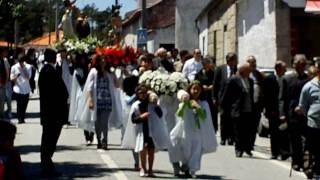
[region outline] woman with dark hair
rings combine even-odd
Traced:
[[[74,64],[74,68],[75,68],[72,80],[72,86],[70,96],[70,101],[69,118],[69,122],[77,124],[79,123],[79,115],[81,110],[79,104],[80,100],[83,95],[83,91],[86,80],[89,72],[88,65],[88,58],[86,54],[76,54]],[[87,145],[88,145],[92,144],[93,140],[94,133],[84,130],[85,138]]]
[[[86,83],[84,87],[84,102],[84,106],[81,106],[82,110],[80,117],[79,127],[91,132],[96,132],[98,143],[97,148],[99,149],[103,148],[103,149],[107,150],[108,128],[113,127],[119,128],[121,125],[121,107],[120,102],[117,98],[117,88],[119,87],[119,83],[115,75],[110,72],[110,67],[104,60],[103,56],[97,55],[93,58],[92,68],[89,73]],[[103,133],[103,138],[100,137]]]

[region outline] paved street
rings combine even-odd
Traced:
[[[84,140],[83,131],[72,126],[64,128],[60,137],[57,150],[54,157],[57,167],[64,175],[61,179],[119,179],[123,180],[130,179],[140,179],[137,172],[133,171],[133,161],[131,151],[121,149],[120,144],[120,130],[112,131],[109,136],[110,150],[106,151],[97,151],[96,146],[94,145],[87,147]],[[270,155],[269,140],[260,138],[257,141],[256,151],[253,151],[254,157],[250,158],[246,156],[242,158],[236,158],[234,152],[234,148],[230,146],[220,146],[216,153],[203,156],[201,171],[197,172],[197,179],[215,179],[268,180],[282,180],[289,179],[296,180],[305,179],[303,173],[293,172],[291,178],[289,177],[290,169],[290,163],[281,161],[269,160]],[[24,164],[27,179],[41,179],[39,175],[40,169],[40,151],[41,127],[39,121],[39,102],[36,97],[29,102],[28,111],[28,119],[26,119],[26,124],[18,125],[18,133],[16,139],[16,146],[21,153]],[[172,169],[169,161],[167,152],[157,152],[155,162],[155,167],[157,178],[162,179],[175,179],[172,174]],[[13,108],[16,108],[15,103],[13,103]],[[12,122],[17,123],[16,118]]]

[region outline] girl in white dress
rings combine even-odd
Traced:
[[[123,141],[123,148],[135,149],[133,150],[140,153],[141,165],[140,176],[143,177],[147,176],[154,177],[153,170],[153,165],[155,149],[159,150],[168,149],[170,142],[168,131],[166,126],[165,121],[162,117],[162,112],[161,108],[157,103],[157,97],[154,93],[148,94],[148,88],[143,85],[139,85],[136,90],[136,95],[138,100],[132,105],[129,115],[129,118]],[[146,166],[148,160],[148,171]]]
[[[202,91],[201,84],[197,81],[193,81],[186,92],[182,90],[178,93],[178,98],[182,101],[179,106],[177,113],[178,122],[170,134],[171,140],[173,146],[171,151],[175,152],[175,156],[170,157],[172,163],[182,162],[186,176],[194,177],[196,171],[200,170],[201,158],[203,154],[212,152],[216,151],[217,144],[216,139],[214,128],[213,128],[211,115],[209,107],[205,100],[200,100],[200,95]],[[191,99],[186,98],[189,93]],[[185,94],[187,95],[180,95]]]

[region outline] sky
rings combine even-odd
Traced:
[[[115,0],[77,0],[76,3],[77,7],[82,8],[86,5],[89,4],[90,6],[93,2],[99,10],[103,10],[107,8],[107,7],[111,7],[115,2]],[[120,11],[122,17],[125,13],[134,9],[136,9],[137,5],[137,1],[135,0],[119,0],[119,2],[122,6]]]

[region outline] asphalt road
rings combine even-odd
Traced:
[[[120,130],[111,131],[109,135],[109,151],[96,150],[96,143],[91,146],[86,146],[84,138],[83,131],[73,126],[63,128],[58,144],[57,150],[53,158],[57,168],[63,175],[60,179],[115,179],[113,180],[141,179],[138,172],[134,171],[131,151],[122,149],[120,145]],[[252,157],[235,158],[234,147],[230,146],[219,146],[217,152],[203,156],[201,169],[197,174],[197,179],[226,179],[249,180],[287,180],[285,179],[295,180],[306,179],[302,172],[293,172],[291,177],[289,177],[290,169],[290,161],[269,160],[270,154],[269,140],[265,138],[257,138],[255,150]],[[18,129],[18,133],[16,137],[15,145],[21,154],[27,179],[41,179],[40,172],[40,142],[42,133],[39,116],[39,102],[36,97],[29,102],[26,124],[17,124]],[[168,156],[168,152],[157,152],[154,167],[156,179],[177,179],[172,175],[173,171]],[[14,112],[16,107],[14,102],[13,106]],[[16,118],[11,121],[17,123]]]

